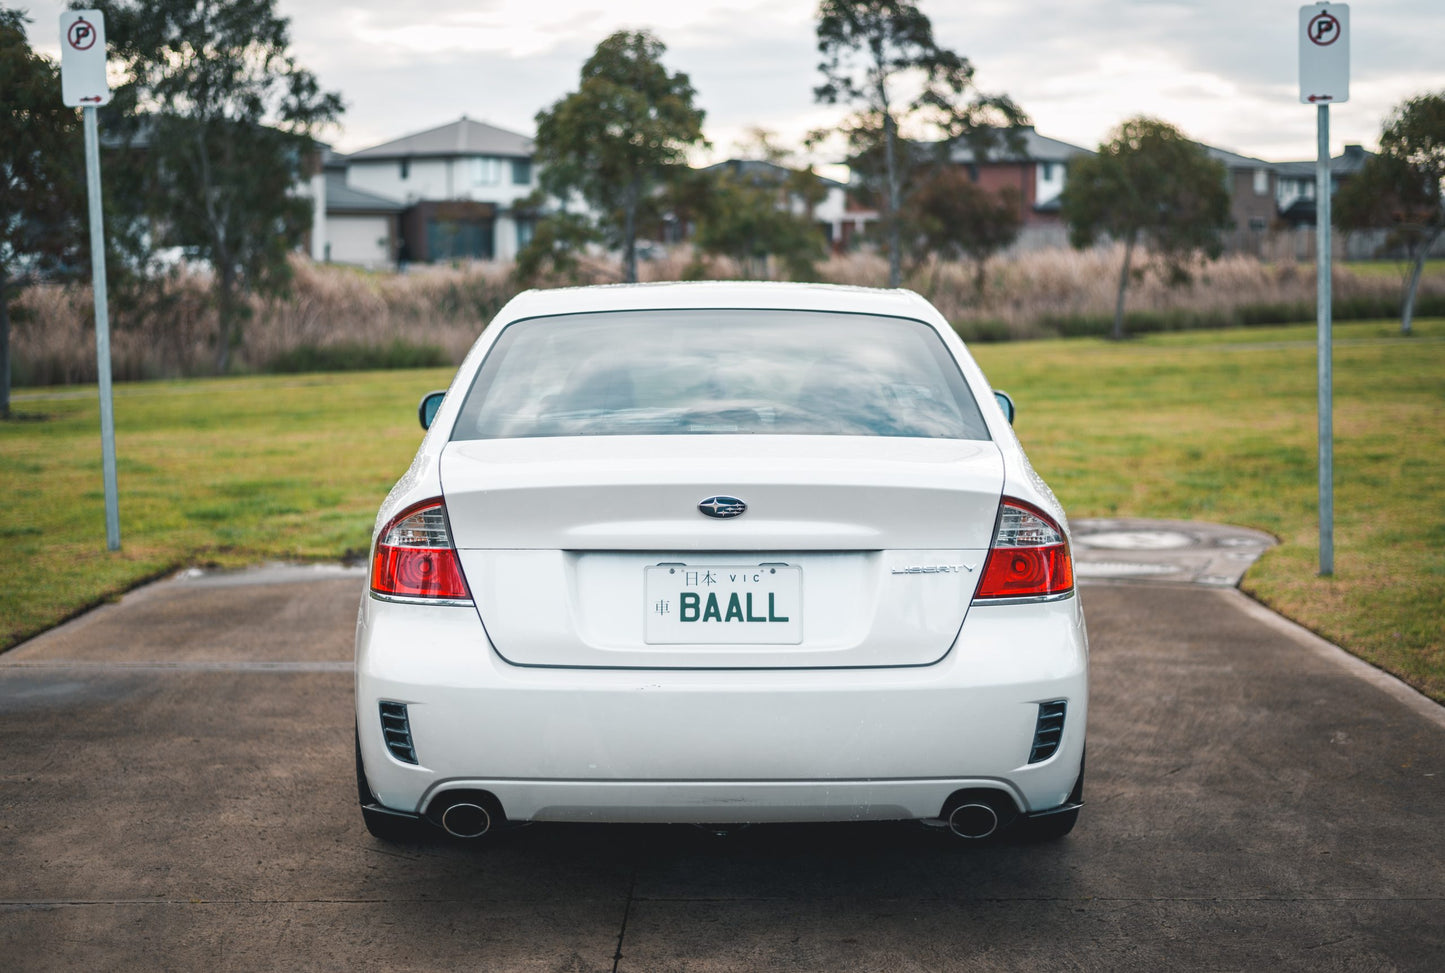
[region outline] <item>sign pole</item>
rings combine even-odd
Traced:
[[[1329,104],[1325,103],[1317,106],[1318,152],[1316,171],[1317,279],[1318,440],[1319,489],[1319,540],[1320,576],[1333,575],[1333,453],[1332,430],[1332,264],[1331,181],[1329,143]]]
[[[1321,2],[1299,8],[1299,48],[1300,102],[1317,106],[1316,220],[1317,321],[1319,575],[1326,578],[1334,574],[1334,498],[1332,408],[1332,270],[1331,179],[1329,145],[1329,105],[1349,100],[1350,12],[1348,4]]]
[[[61,100],[65,106],[82,108],[96,330],[96,347],[100,410],[107,546],[110,551],[120,550],[120,538],[106,269],[97,118],[98,107],[111,101],[107,70],[103,12],[89,9],[63,11],[58,19],[61,43]]]
[[[100,408],[107,547],[112,551],[120,550],[120,536],[110,347],[109,342],[108,303],[98,140],[97,108],[93,106],[83,106],[85,151],[96,328],[96,345]]]

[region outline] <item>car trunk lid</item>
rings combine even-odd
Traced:
[[[677,436],[486,440],[450,443],[441,457],[442,484],[453,538],[482,620],[499,654],[519,665],[622,667],[800,667],[928,664],[944,656],[961,626],[992,536],[1003,480],[1002,458],[992,442],[873,437]],[[747,512],[728,518],[707,517],[698,504],[713,497],[739,498]]]

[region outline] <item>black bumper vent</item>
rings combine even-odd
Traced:
[[[418,764],[411,737],[406,704],[386,701],[381,701],[379,705],[382,729],[387,748],[394,757],[406,763]]]
[[[1063,699],[1039,704],[1039,710],[1034,738],[1028,762],[1030,764],[1040,762],[1054,755],[1058,749],[1062,738],[1067,704]]]

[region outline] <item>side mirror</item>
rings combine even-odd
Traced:
[[[418,418],[422,429],[428,429],[432,423],[443,401],[445,394],[444,390],[430,392],[423,396],[418,407]]]
[[[995,390],[994,395],[997,402],[1004,413],[1011,426],[1013,424],[1016,412],[1014,401],[1008,393]]]

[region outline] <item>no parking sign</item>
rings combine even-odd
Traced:
[[[106,47],[103,15],[97,10],[72,10],[60,15],[62,87],[62,101],[68,107],[88,107],[108,104],[112,100],[106,76]]]
[[[1299,39],[1300,101],[1311,104],[1325,104],[1346,102],[1349,95],[1349,6],[1341,3],[1319,3],[1314,5],[1301,7],[1299,13]]]

